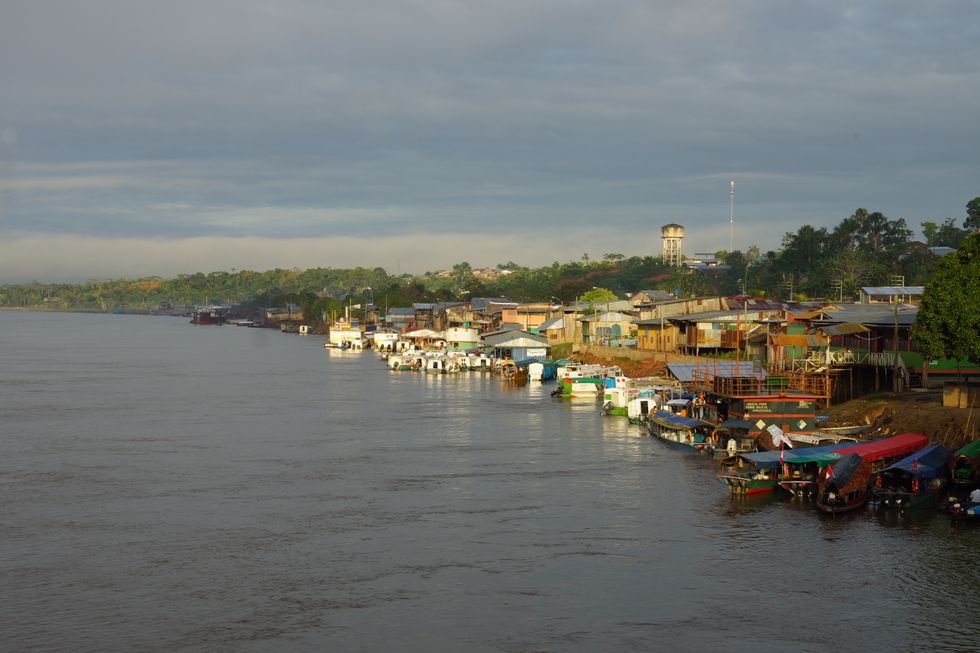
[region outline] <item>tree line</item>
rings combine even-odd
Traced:
[[[764,252],[754,246],[742,251],[719,251],[716,255],[723,265],[699,270],[667,266],[660,256],[631,256],[608,252],[596,259],[586,253],[580,259],[536,268],[521,266],[511,261],[496,265],[497,278],[480,280],[468,262],[456,263],[450,270],[419,275],[390,275],[382,267],[345,269],[331,268],[217,271],[208,273],[181,274],[171,279],[152,277],[133,280],[90,280],[80,284],[17,284],[0,286],[0,306],[80,311],[148,312],[163,304],[178,307],[210,303],[235,304],[250,307],[274,307],[294,303],[315,319],[327,319],[342,312],[344,305],[375,304],[380,310],[419,302],[460,301],[482,296],[504,296],[516,301],[558,301],[569,303],[598,288],[607,289],[620,297],[643,290],[661,290],[681,296],[746,294],[762,298],[852,300],[861,286],[890,285],[899,280],[906,285],[924,285],[935,275],[940,258],[930,251],[931,246],[958,247],[970,233],[980,228],[980,196],[967,203],[967,214],[959,228],[952,217],[940,224],[928,220],[920,223],[925,241],[915,241],[905,219],[892,219],[881,213],[859,208],[833,228],[806,226],[785,234],[778,249]]]

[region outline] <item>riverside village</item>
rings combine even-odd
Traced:
[[[925,288],[894,279],[894,285],[861,288],[856,302],[794,301],[735,296],[684,296],[640,288],[624,297],[602,301],[557,301],[516,302],[504,297],[467,297],[454,301],[382,307],[374,303],[348,303],[324,333],[314,334],[299,306],[291,305],[236,319],[234,306],[198,306],[191,322],[277,328],[288,333],[325,336],[324,347],[364,355],[372,351],[393,374],[493,374],[509,384],[551,384],[553,401],[590,402],[610,420],[625,419],[679,452],[710,457],[717,462],[717,478],[738,498],[777,494],[796,501],[813,501],[821,511],[836,514],[874,507],[883,510],[944,510],[955,524],[980,521],[980,442],[977,438],[977,400],[980,393],[980,365],[968,361],[930,360],[921,355],[911,334]],[[707,255],[685,256],[682,250],[684,227],[670,223],[661,229],[664,262],[708,275],[724,265]]]

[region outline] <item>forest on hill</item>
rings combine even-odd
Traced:
[[[512,262],[497,264],[495,279],[480,280],[468,262],[457,263],[449,270],[418,275],[391,275],[382,267],[345,269],[329,268],[219,271],[183,274],[171,279],[153,277],[139,279],[92,280],[79,284],[21,284],[0,286],[0,307],[80,311],[149,312],[162,305],[181,307],[211,303],[257,307],[283,306],[288,302],[301,306],[308,315],[331,315],[341,311],[341,305],[373,303],[383,308],[427,301],[457,301],[480,296],[505,296],[515,301],[571,301],[596,288],[608,289],[620,297],[643,290],[662,290],[682,296],[717,294],[775,298],[852,300],[862,285],[923,285],[933,277],[940,259],[930,247],[957,247],[967,235],[980,228],[980,196],[970,201],[961,228],[953,217],[940,224],[929,221],[920,222],[924,241],[916,241],[904,219],[891,219],[881,213],[858,209],[832,229],[803,226],[784,235],[780,249],[762,252],[755,246],[743,251],[717,251],[716,258],[722,265],[700,269],[667,266],[659,256],[634,256],[606,253],[596,260],[586,254],[577,260],[536,268],[523,267]]]

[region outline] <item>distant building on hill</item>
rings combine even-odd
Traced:
[[[672,223],[662,226],[661,230],[663,246],[663,259],[666,264],[673,266],[679,266],[683,263],[682,244],[682,240],[684,236],[684,227],[678,224]]]

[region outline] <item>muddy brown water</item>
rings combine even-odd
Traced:
[[[0,312],[0,650],[145,651],[748,651],[977,651],[980,530],[954,530],[943,516],[926,512],[904,517],[870,511],[835,519],[780,500],[733,501],[715,478],[712,462],[665,447],[623,421],[600,416],[596,403],[553,401],[549,386],[511,387],[482,374],[442,376],[389,372],[374,354],[323,350],[321,339],[239,327],[193,326],[178,318]]]

